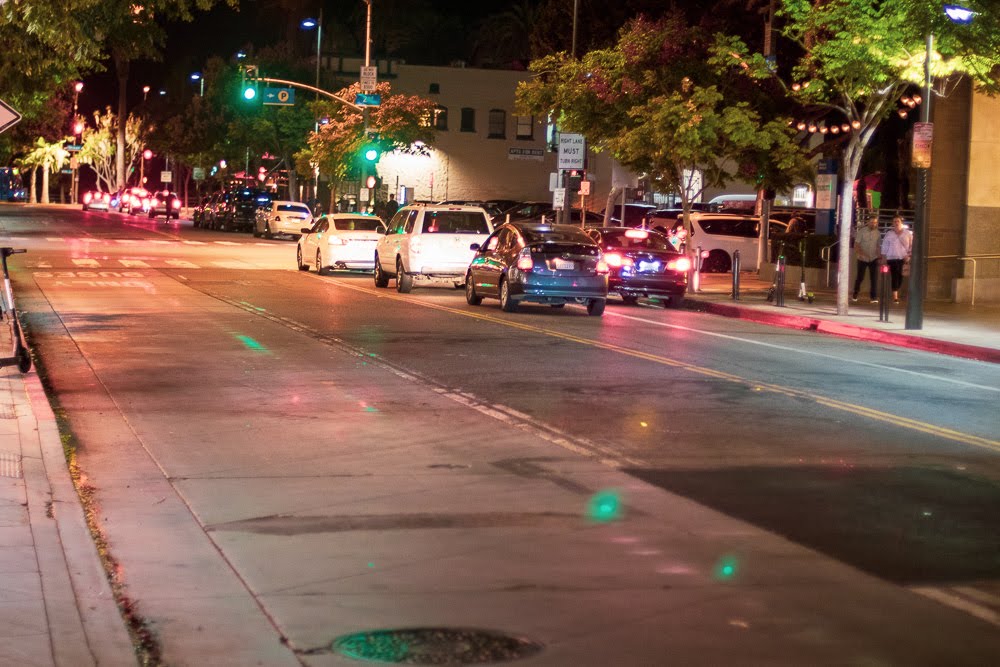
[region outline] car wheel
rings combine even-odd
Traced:
[[[467,303],[474,306],[482,304],[482,298],[476,292],[473,279],[471,272],[467,274],[465,284],[465,291]]]
[[[397,291],[400,293],[409,293],[412,289],[413,281],[413,277],[405,273],[402,261],[398,257],[396,267],[396,275]]]
[[[511,297],[509,284],[506,278],[502,278],[501,280],[499,292],[500,304],[503,311],[510,313],[516,312],[518,305],[516,301]]]
[[[322,275],[325,273],[323,263],[321,252],[319,249],[317,249],[315,261],[315,266],[317,274]]]
[[[263,232],[264,238],[269,239],[269,240],[273,238],[273,235],[269,227],[270,226],[266,224]]]
[[[605,310],[606,303],[606,299],[600,298],[596,299],[591,299],[587,306],[587,311],[590,316],[602,316]]]
[[[308,271],[309,269],[308,265],[304,264],[302,256],[302,251],[301,247],[297,247],[297,253],[296,257],[297,261],[297,266],[299,271]]]
[[[638,301],[638,297],[634,295],[622,295],[622,301],[627,305],[635,305]]]
[[[384,288],[388,287],[389,279],[382,269],[380,264],[378,255],[376,253],[375,258],[375,264],[373,273],[375,286],[377,288]]]
[[[732,266],[730,257],[725,251],[716,249],[710,252],[709,256],[702,263],[701,271],[708,273],[722,273],[729,272]]]

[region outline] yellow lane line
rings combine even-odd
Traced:
[[[379,289],[362,287],[337,280],[323,282],[332,282],[338,286],[364,293],[437,310],[521,330],[544,335],[684,370],[705,376],[749,386],[755,390],[810,400],[820,405],[893,425],[965,444],[1000,452],[1000,441],[993,440],[835,399],[806,391],[768,383],[754,381],[740,376],[668,358],[657,354],[645,352],[525,323],[512,321],[494,316],[437,304]]]

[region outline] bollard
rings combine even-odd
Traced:
[[[784,307],[784,298],[785,276],[786,259],[784,255],[780,255],[776,265],[776,285],[775,306]]]
[[[738,249],[733,252],[732,273],[732,291],[731,296],[734,301],[739,301],[740,297],[740,273],[741,267],[740,252]]]
[[[891,297],[891,284],[890,280],[889,267],[884,261],[880,260],[879,269],[878,287],[879,301],[879,322],[889,322],[889,304]]]
[[[691,291],[696,292],[700,292],[700,274],[702,266],[702,250],[700,245],[696,249],[695,258],[693,264],[693,274],[691,284]]]

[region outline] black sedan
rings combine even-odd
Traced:
[[[667,299],[667,306],[678,307],[683,304],[691,262],[689,258],[675,249],[668,237],[656,231],[623,227],[591,228],[587,232],[600,246],[609,269],[609,291],[620,295],[625,303],[634,305],[641,296]]]
[[[467,272],[465,285],[467,302],[471,305],[479,305],[484,297],[499,298],[502,310],[513,313],[521,302],[535,302],[559,308],[568,303],[585,303],[589,315],[600,316],[604,312],[608,288],[608,270],[597,243],[578,227],[569,225],[542,224],[535,222],[510,222],[502,225],[482,243],[469,246],[476,252]]]

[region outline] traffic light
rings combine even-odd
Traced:
[[[244,100],[248,102],[253,102],[257,99],[258,87],[258,80],[257,82],[258,71],[257,66],[247,65],[242,71],[241,93]]]

